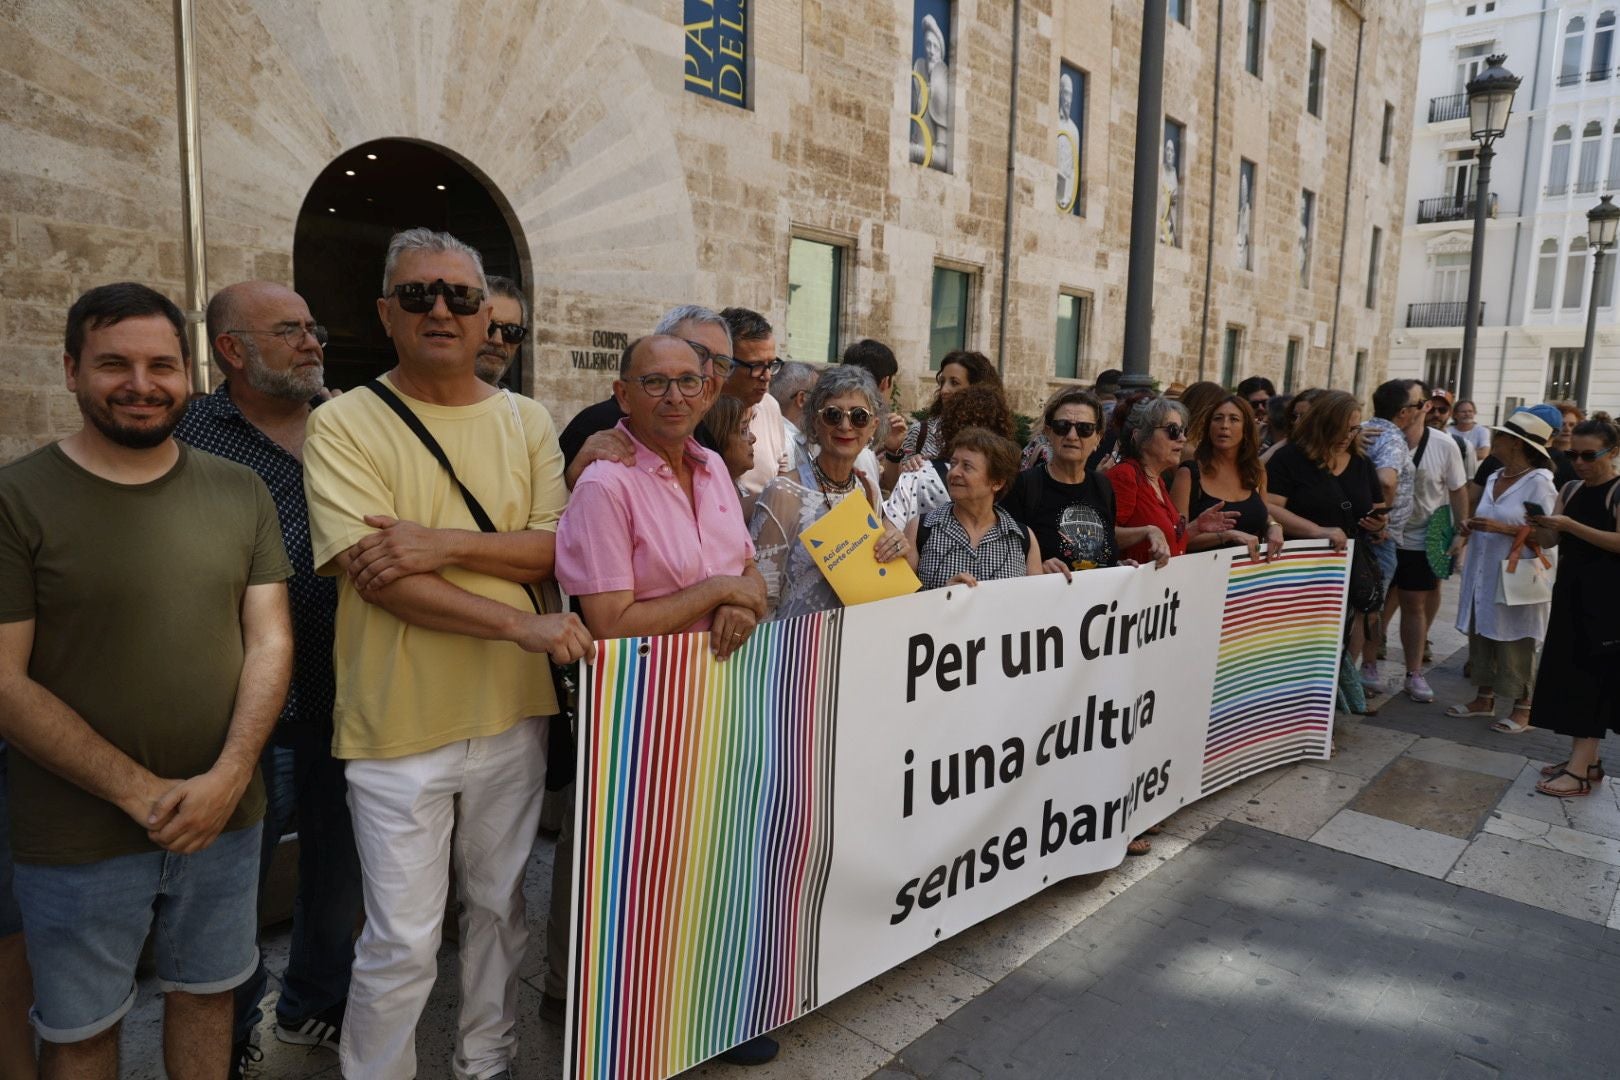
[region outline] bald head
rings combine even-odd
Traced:
[[[252,390],[269,396],[296,401],[308,401],[324,384],[324,331],[317,326],[304,299],[292,289],[273,281],[246,281],[222,287],[210,300],[204,315],[213,357],[230,380],[247,383]]]

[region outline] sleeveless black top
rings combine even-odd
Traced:
[[[1225,509],[1239,514],[1234,529],[1258,537],[1263,541],[1266,537],[1270,513],[1260,491],[1257,487],[1245,500],[1226,502]],[[1192,483],[1189,501],[1189,522],[1197,519],[1199,515],[1223,500],[1206,493],[1202,487],[1200,471],[1196,460],[1190,460],[1182,463],[1180,467],[1189,471]]]

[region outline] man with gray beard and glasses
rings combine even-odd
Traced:
[[[243,282],[222,288],[209,303],[205,317],[214,358],[227,380],[213,393],[192,400],[175,435],[189,445],[249,467],[262,478],[276,506],[283,542],[295,572],[288,585],[294,631],[295,669],[288,697],[261,758],[267,801],[259,870],[260,904],[272,855],[294,819],[300,840],[298,890],[288,965],[282,976],[275,1031],[280,1042],[337,1050],[349,985],[354,931],[362,905],[359,866],[348,809],[343,765],[331,755],[334,682],[332,654],[337,592],[336,580],[314,571],[302,466],[305,425],[313,408],[325,399],[323,349],[327,336],[297,292],[271,282]],[[235,991],[232,1076],[259,1056],[255,1034],[269,977],[262,953],[254,976]]]

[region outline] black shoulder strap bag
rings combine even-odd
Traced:
[[[487,533],[498,532],[491,519],[476,498],[459,478],[444,450],[424,424],[379,377],[362,385],[376,394],[404,423],[445,470],[458,489],[470,514],[481,531]],[[525,583],[521,585],[535,612],[542,613],[542,608],[538,598],[531,586]]]

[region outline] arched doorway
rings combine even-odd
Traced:
[[[524,265],[525,248],[513,216],[492,184],[450,154],[429,144],[401,139],[382,139],[358,145],[333,160],[315,180],[300,210],[294,237],[294,285],[332,335],[325,351],[328,386],[350,389],[391,368],[395,362],[394,351],[377,318],[375,308],[389,238],[399,230],[420,226],[449,232],[481,251],[486,273],[511,277],[528,296],[530,292]],[[503,380],[511,389],[522,392],[527,343]]]

